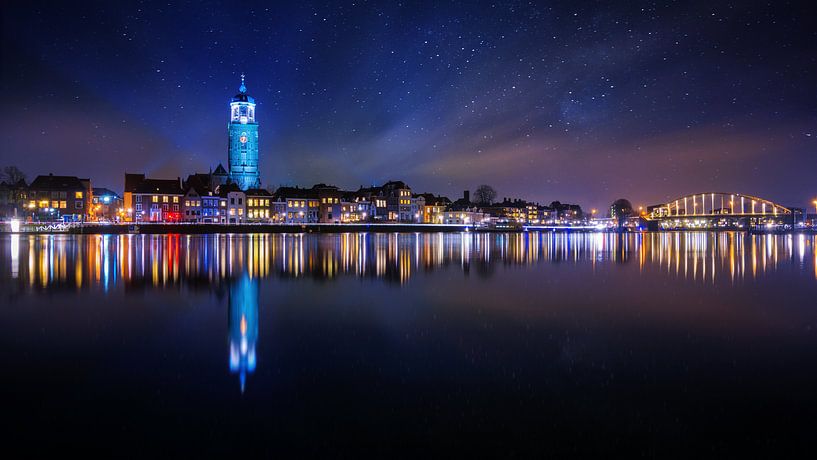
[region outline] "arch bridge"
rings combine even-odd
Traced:
[[[657,222],[660,228],[685,228],[689,227],[706,228],[728,227],[747,228],[760,225],[782,226],[793,224],[793,210],[769,200],[746,194],[718,192],[707,192],[683,196],[665,203],[648,207],[647,212],[643,217],[647,220]]]

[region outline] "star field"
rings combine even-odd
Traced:
[[[324,182],[350,188],[402,178],[418,192],[431,191],[455,197],[481,183],[493,184],[501,197],[520,197],[543,202],[558,200],[601,208],[620,196],[647,205],[689,193],[716,190],[750,193],[801,207],[813,199],[817,154],[817,65],[813,48],[817,40],[815,20],[800,4],[781,2],[497,2],[301,2],[294,4],[208,1],[119,4],[104,2],[58,5],[33,2],[2,6],[2,164],[17,164],[31,176],[48,173],[90,176],[96,185],[121,190],[124,171],[176,178],[226,162],[227,101],[237,90],[240,73],[246,73],[248,92],[258,100],[262,183],[268,187]]]

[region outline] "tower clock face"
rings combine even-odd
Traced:
[[[248,139],[246,133],[242,133],[242,134],[239,139],[242,144],[246,143]]]

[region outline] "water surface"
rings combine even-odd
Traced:
[[[227,453],[250,447],[276,453],[290,448],[339,454],[362,446],[374,453],[398,449],[419,453],[436,444],[486,454],[628,451],[641,454],[728,453],[740,450],[794,450],[809,445],[817,429],[817,337],[817,256],[814,236],[790,235],[752,236],[741,233],[569,234],[560,233],[486,234],[348,234],[44,236],[0,236],[0,311],[3,387],[11,402],[4,411],[15,437],[38,447],[128,445],[131,453],[154,451],[159,444]]]

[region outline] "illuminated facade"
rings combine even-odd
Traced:
[[[244,74],[242,79],[238,94],[230,101],[230,120],[228,124],[228,151],[229,173],[231,180],[243,190],[260,187],[258,134],[258,126],[255,116],[256,104],[254,98],[247,95],[247,91],[244,81]]]
[[[82,179],[72,176],[56,176],[50,174],[39,176],[30,184],[25,205],[26,213],[31,215],[32,220],[43,221],[54,221],[77,222],[89,220],[93,215],[93,208],[92,204],[93,190],[90,184],[90,179]]]
[[[131,222],[146,222],[169,223],[182,221],[182,200],[184,193],[180,184],[180,179],[156,179],[146,178],[144,174],[131,174],[125,173],[124,200],[124,212],[125,220]]]

